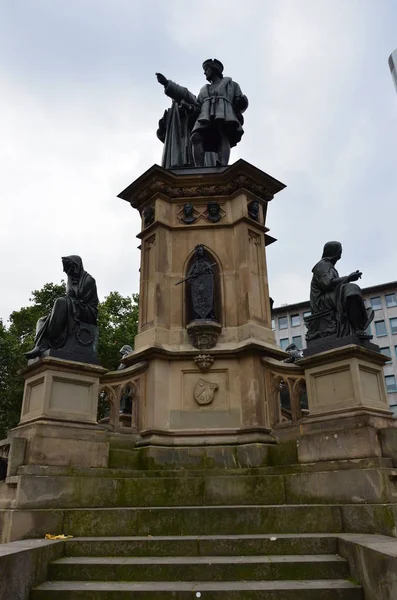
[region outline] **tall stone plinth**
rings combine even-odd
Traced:
[[[108,447],[103,430],[97,426],[97,414],[99,379],[107,370],[99,366],[47,357],[28,366],[23,372],[25,380],[24,394],[20,422],[9,434],[12,450],[12,439],[21,438],[26,440],[24,455],[20,457],[20,464],[93,467],[107,466]]]
[[[385,450],[382,440],[385,431],[389,430],[397,443],[397,422],[393,417],[389,407],[384,379],[383,366],[387,359],[384,355],[357,345],[348,345],[302,359],[299,363],[305,370],[309,409],[309,416],[301,422],[298,455],[299,461],[304,463],[331,460],[357,459],[371,457],[391,456]]]
[[[228,167],[217,168],[166,170],[155,165],[119,195],[142,214],[140,284],[139,325],[134,352],[123,361],[130,367],[145,360],[148,364],[145,376],[145,398],[141,399],[141,435],[143,439],[191,444],[210,443],[210,439],[238,440],[240,432],[245,440],[249,429],[252,441],[270,440],[269,418],[264,381],[264,368],[259,359],[264,356],[281,358],[286,355],[277,347],[272,329],[266,262],[266,247],[275,240],[269,236],[266,224],[267,207],[274,195],[286,186],[243,160]],[[193,320],[189,314],[189,286],[185,283],[177,285],[189,273],[196,247],[202,244],[214,270],[214,322]],[[186,203],[190,210],[188,219],[185,212]]]

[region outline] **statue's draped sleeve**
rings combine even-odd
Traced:
[[[187,89],[172,81],[168,79],[168,82],[164,89],[165,94],[174,100],[179,104],[182,100],[191,105],[196,106],[197,104],[197,100],[196,96]]]

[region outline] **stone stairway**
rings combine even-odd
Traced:
[[[124,537],[82,537],[70,540],[65,544],[66,556],[51,563],[48,570],[48,581],[32,590],[31,600],[47,600],[58,598],[62,600],[104,600],[140,598],[148,599],[189,598],[217,599],[316,600],[363,600],[361,587],[349,577],[348,562],[337,555],[338,543],[336,536],[319,534],[266,534],[252,533],[237,535],[156,535]]]
[[[14,515],[16,537],[29,526],[29,537],[40,538],[47,532],[68,534],[74,537],[66,542],[56,560],[49,564],[46,580],[31,591],[31,600],[104,600],[141,598],[145,600],[173,598],[296,600],[363,600],[363,591],[358,582],[350,577],[349,564],[341,555],[351,557],[343,552],[343,536],[361,533],[392,535],[397,522],[397,510],[393,502],[396,494],[393,465],[391,459],[373,458],[299,465],[290,449],[280,446],[263,466],[241,468],[233,458],[223,465],[225,455],[204,461],[191,450],[184,456],[176,456],[174,449],[163,464],[149,460],[126,448],[112,448],[108,468],[49,467],[36,465],[21,466],[13,480],[18,509]]]

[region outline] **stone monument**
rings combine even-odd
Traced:
[[[382,367],[388,359],[379,352],[379,347],[369,341],[372,336],[366,331],[374,316],[373,309],[365,307],[360,288],[355,282],[363,275],[359,270],[341,278],[334,265],[342,256],[342,245],[337,241],[325,243],[322,258],[314,267],[310,293],[311,315],[304,320],[307,326],[307,348],[304,352],[304,358],[297,363],[305,370],[309,409],[309,417],[302,421],[298,455],[301,462],[313,462],[319,460],[355,459],[382,456],[381,430],[395,429],[396,423],[389,408]]]

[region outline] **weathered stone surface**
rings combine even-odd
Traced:
[[[333,431],[332,429],[323,432],[300,436],[298,443],[298,454],[299,462],[304,463],[313,463],[317,461],[322,461],[365,458],[368,457],[382,457],[382,452],[381,443],[379,437],[375,428],[367,427],[363,427],[353,430],[349,430],[345,431],[341,430]]]
[[[175,557],[67,557],[58,559],[49,565],[48,580],[79,581],[170,581],[226,581],[285,580],[341,579],[349,577],[349,567],[346,560],[334,555],[308,555],[290,556],[271,555],[241,557],[225,556]]]
[[[318,580],[316,581],[288,582],[201,582],[200,587],[200,593],[205,594],[205,598],[209,600],[222,600],[226,597],[230,600],[263,600],[266,593],[266,600],[362,600],[362,589],[354,583],[343,580]],[[155,598],[161,600],[165,600],[171,596],[178,600],[191,600],[192,596],[198,589],[197,583],[191,582],[149,582],[145,583],[117,582],[97,582],[85,583],[77,582],[48,582],[35,589],[32,594],[32,600],[50,600],[51,594],[63,600],[73,600],[86,594],[93,594],[102,600],[130,600],[132,595],[137,598]]]
[[[38,420],[30,423],[25,423],[11,430],[10,434],[13,438],[20,437],[26,440],[26,446],[24,463],[33,465],[91,467],[104,467],[108,466],[109,443],[106,438],[105,432],[99,427],[95,425],[84,425],[79,423],[45,420]]]
[[[368,504],[397,502],[397,485],[390,480],[390,469],[350,469],[349,470],[318,472],[285,475],[286,495],[287,503],[350,503]]]
[[[337,554],[337,537],[332,535],[314,534],[279,534],[275,536],[271,534],[242,534],[225,536],[208,535],[192,536],[172,536],[87,538],[81,537],[68,540],[65,546],[66,556],[211,556],[237,556],[268,555]]]
[[[377,535],[342,535],[339,539],[338,543],[339,553],[349,561],[352,575],[359,580],[362,586],[366,597],[370,600],[395,600],[397,597],[397,540],[385,536]]]
[[[28,599],[31,588],[47,580],[47,569],[49,563],[63,556],[64,550],[64,543],[59,541],[37,540],[26,540],[5,544],[0,546],[0,600],[26,600]]]

